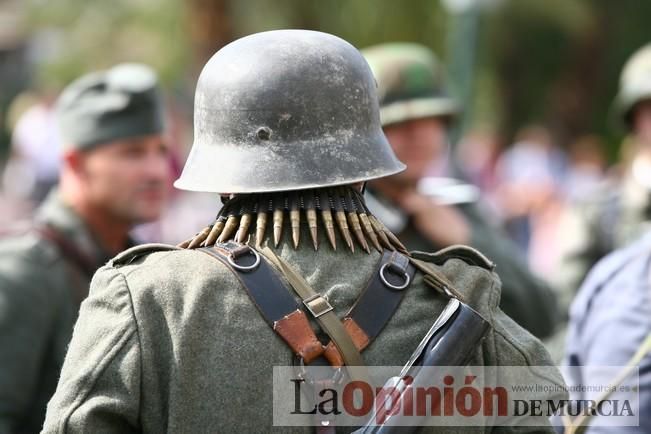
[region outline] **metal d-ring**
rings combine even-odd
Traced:
[[[308,369],[302,356],[294,355],[293,361],[294,371],[300,380],[301,379],[306,380],[306,384],[313,387],[315,382],[313,378],[307,375]],[[341,382],[344,378],[344,372],[342,367],[335,368],[331,367],[333,371],[332,377],[330,378],[333,382],[333,384],[341,384]]]
[[[255,256],[255,260],[253,264],[248,266],[243,266],[236,263],[235,262],[232,254],[228,255],[227,259],[230,265],[237,270],[245,272],[250,271],[258,267],[261,259],[259,254],[253,249],[249,249],[249,252]]]
[[[380,277],[383,283],[390,288],[397,290],[401,290],[406,288],[409,285],[410,281],[410,277],[408,273],[403,271],[405,280],[404,284],[400,285],[394,285],[389,282],[384,275],[386,269],[389,264],[390,263],[386,263],[380,268],[379,273]]]

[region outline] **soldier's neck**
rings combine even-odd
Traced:
[[[114,255],[125,249],[127,246],[131,224],[114,217],[106,210],[98,207],[86,199],[83,195],[74,194],[61,187],[61,195],[64,202],[73,209],[76,214],[83,220],[93,237],[100,245],[103,250],[110,255]]]

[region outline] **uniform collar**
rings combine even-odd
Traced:
[[[99,266],[107,262],[113,255],[105,249],[82,218],[65,202],[59,190],[55,188],[49,194],[37,211],[36,218],[37,223],[49,225],[73,242],[76,246]],[[136,245],[130,237],[125,248]]]

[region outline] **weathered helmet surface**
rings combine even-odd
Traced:
[[[326,33],[301,30],[281,30],[254,34],[235,41],[219,50],[206,64],[199,78],[196,90],[194,117],[194,143],[181,176],[175,183],[176,187],[187,190],[226,193],[270,192],[341,185],[383,177],[402,171],[405,167],[395,156],[381,129],[375,81],[368,65],[359,51],[344,40]]]
[[[414,119],[437,116],[455,116],[459,111],[459,104],[449,96],[445,88],[443,67],[430,49],[419,44],[411,43],[387,43],[366,48],[361,51],[369,63],[377,81],[380,103],[381,121],[384,126]]]
[[[632,110],[636,104],[647,99],[651,99],[651,44],[647,44],[634,53],[625,65],[620,76],[620,85],[619,92],[615,101],[615,106],[619,115],[623,118],[626,123],[630,124]]]

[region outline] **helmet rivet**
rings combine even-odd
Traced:
[[[271,135],[271,129],[267,127],[260,127],[257,131],[256,133],[257,137],[261,140],[269,140]]]

